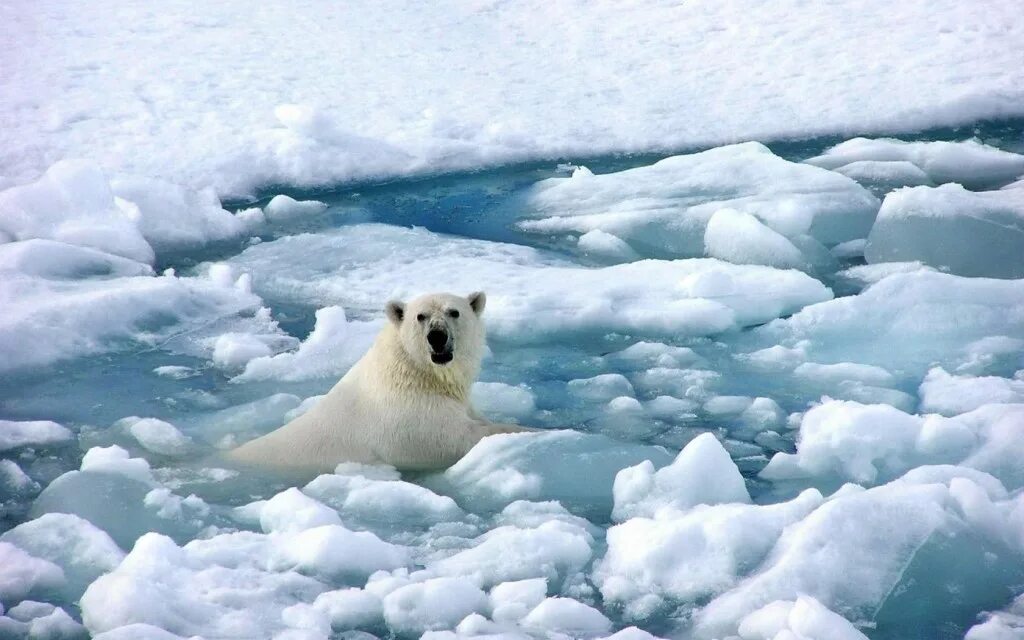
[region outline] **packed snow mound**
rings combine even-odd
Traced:
[[[940,413],[947,416],[968,412],[987,404],[1008,403],[1024,403],[1024,377],[1013,379],[996,376],[985,376],[953,375],[939,367],[930,370],[920,385],[918,393],[921,400],[920,411]]]
[[[163,180],[130,176],[117,176],[109,184],[116,198],[126,203],[125,209],[143,236],[157,252],[199,247],[209,243],[242,237],[253,233],[262,224],[262,217],[251,212],[235,215],[224,209],[212,187],[194,191]]]
[[[669,505],[648,517],[635,517],[609,528],[607,535],[608,551],[594,570],[594,578],[605,600],[625,605],[627,619],[645,619],[657,613],[669,603],[702,599],[726,590],[760,563],[776,543],[785,528],[802,520],[823,502],[820,492],[811,489],[789,502],[763,506],[739,503],[695,506],[682,509]]]
[[[2,113],[8,143],[0,153],[0,179],[10,184],[33,179],[58,157],[92,158],[113,173],[152,176],[195,188],[212,185],[222,197],[242,194],[266,184],[324,184],[428,170],[464,169],[531,158],[690,148],[740,140],[811,136],[846,131],[916,130],[1021,114],[1023,74],[1019,69],[1024,33],[1013,2],[982,8],[957,1],[859,4],[854,16],[848,3],[808,7],[791,0],[771,7],[734,2],[677,9],[650,2],[593,6],[589,2],[466,5],[460,2],[324,9],[319,3],[274,2],[239,22],[248,5],[237,1],[201,7],[172,3],[159,14],[147,13],[126,0],[101,13],[76,15],[73,21],[63,0],[47,0],[37,13],[9,10],[10,49],[19,53],[19,71],[4,79],[3,95],[24,96],[28,102],[11,102]],[[108,21],[109,14],[129,13],[139,38],[127,40]],[[295,51],[246,48],[252,42],[302,42]],[[626,45],[635,33],[651,34],[641,55]],[[575,23],[573,46],[566,46],[563,24]],[[335,73],[338,58],[346,61],[344,74]],[[842,38],[828,27],[842,25]],[[443,40],[445,47],[422,47]],[[519,36],[502,38],[509,28]]]
[[[785,237],[765,225],[752,215],[731,209],[721,209],[712,215],[707,224],[704,236],[704,248],[707,256],[739,264],[762,264],[782,268],[798,268],[805,265],[805,258],[798,248]]]
[[[1016,488],[1024,484],[1024,474],[1013,466],[1012,459],[1024,452],[1018,441],[1024,434],[1024,404],[991,404],[953,417],[909,414],[885,404],[863,404],[851,401],[829,400],[803,413],[798,433],[796,454],[777,452],[759,476],[773,480],[814,478],[856,482],[867,485],[894,478],[919,465],[954,464],[985,471],[1000,479],[1007,487]]]
[[[341,306],[329,306],[317,310],[315,326],[306,339],[294,350],[273,355],[266,353],[247,360],[244,365],[244,371],[232,380],[239,383],[260,380],[294,381],[328,377],[338,378],[354,364],[368,350],[381,326],[381,321],[350,321]]]
[[[270,221],[278,222],[314,215],[322,212],[329,208],[327,204],[317,200],[306,200],[300,201],[283,194],[273,197],[263,209],[265,215]]]
[[[220,200],[212,189],[193,191],[163,180],[121,175],[111,181],[95,163],[65,160],[52,165],[37,181],[0,191],[0,233],[14,240],[47,239],[93,249],[147,264],[155,262],[155,252],[201,246],[211,242],[240,237],[252,233],[262,221],[258,216],[232,214],[221,207]]]
[[[58,445],[66,443],[74,438],[73,433],[65,427],[53,421],[20,421],[0,420],[0,452],[25,447],[42,447]]]
[[[599,176],[579,169],[569,178],[550,178],[535,185],[528,199],[528,219],[519,224],[527,231],[549,234],[604,232],[616,236],[643,256],[660,258],[695,257],[706,254],[742,262],[761,262],[791,267],[805,262],[798,249],[785,239],[808,235],[819,243],[834,244],[866,236],[879,206],[878,200],[857,183],[841,175],[781,159],[760,143],[753,142],[710,149],[700,153],[667,158],[650,165]],[[715,225],[708,226],[714,215],[720,216]],[[734,212],[719,215],[721,209]]]
[[[806,307],[789,318],[776,320],[754,331],[755,337],[769,346],[780,345],[791,350],[801,344],[804,359],[820,363],[841,362],[854,352],[860,364],[874,365],[920,379],[936,364],[957,366],[970,346],[990,336],[1024,336],[1024,280],[1004,280],[960,277],[926,270],[918,270],[908,273],[897,273],[884,278],[857,295],[844,297]]]
[[[902,174],[901,186],[915,186],[929,183],[938,184],[954,182],[972,189],[983,189],[1001,186],[1024,175],[1024,155],[1002,150],[972,139],[961,142],[935,141],[909,142],[891,138],[872,139],[866,138],[855,138],[833,146],[820,155],[806,160],[808,164],[839,171],[857,179],[852,173],[869,174],[868,168],[884,173],[883,169],[891,171],[889,179]],[[908,168],[904,163],[908,163],[919,170],[926,180]],[[871,162],[869,166],[858,163]]]
[[[28,258],[19,243],[0,245],[0,256],[10,256],[10,252],[19,252],[24,260],[14,260],[12,271],[5,268],[10,262],[0,257],[0,305],[5,311],[0,320],[0,371],[44,366],[57,361],[122,349],[127,344],[153,346],[159,344],[168,349],[208,356],[211,349],[203,339],[221,328],[233,328],[281,335],[276,324],[266,315],[257,314],[263,302],[243,286],[206,277],[180,278],[169,272],[157,277],[151,277],[115,258],[105,262],[88,250],[57,243],[45,245],[53,265],[44,269],[36,269],[36,257]],[[93,274],[97,277],[73,278]]]
[[[600,333],[615,331],[662,335],[705,335],[760,323],[793,312],[806,305],[831,298],[831,292],[818,281],[798,271],[783,271],[761,266],[734,265],[711,259],[665,261],[649,260],[600,268],[583,268],[553,254],[522,246],[445,236],[421,229],[362,223],[324,233],[291,236],[251,247],[228,262],[252,274],[255,289],[269,300],[342,305],[356,317],[379,317],[383,299],[404,299],[438,289],[462,293],[483,289],[489,293],[486,321],[492,333],[522,341],[534,341],[569,332]]]
[[[745,617],[738,627],[739,637],[743,640],[785,640],[789,638],[800,638],[804,640],[868,640],[866,636],[844,618],[828,609],[811,596],[800,596],[794,601],[776,601],[768,604]]]
[[[64,572],[59,566],[47,560],[35,557],[10,542],[0,541],[0,601],[7,603],[15,603],[37,592],[41,593],[64,586],[65,581]]]
[[[126,201],[117,202],[106,177],[100,169],[92,164],[80,161],[61,161],[49,168],[46,173],[35,182],[0,192],[0,230],[15,240],[27,240],[37,238],[56,240],[67,244],[84,246],[145,263],[152,263],[155,258],[153,248],[147,241],[132,218],[133,210]]]
[[[645,461],[639,465],[622,470],[616,476],[613,488],[614,502],[613,518],[619,522],[638,516],[651,517],[664,508],[686,509],[700,504],[737,503],[751,502],[743,478],[727,452],[712,434],[706,432],[687,444],[671,464],[655,471],[651,461]]]
[[[76,601],[91,582],[103,574],[116,568],[124,557],[124,553],[106,533],[86,520],[74,515],[63,513],[49,513],[19,525],[0,536],[0,541],[11,543],[36,557],[53,563],[61,568],[66,579],[60,590],[62,596],[69,601]]]
[[[919,261],[948,272],[966,276],[1010,278],[1024,278],[1024,189],[1014,189],[980,192],[969,191],[957,184],[947,184],[934,188],[922,187],[900,190],[886,196],[868,239],[864,255],[869,263],[900,261]]]

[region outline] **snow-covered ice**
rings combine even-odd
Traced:
[[[493,2],[327,6],[309,2],[146,3],[116,0],[85,7],[43,0],[0,6],[0,115],[0,558],[0,637],[75,640],[510,638],[816,640],[998,639],[1019,636],[1024,625],[1024,282],[1021,214],[1024,23],[1012,2],[811,3]],[[465,293],[487,291],[488,350],[471,400],[484,417],[539,429],[487,438],[449,469],[418,473],[347,463],[314,478],[226,467],[221,452],[308,412],[365,351],[384,322],[383,303],[437,289]]]
[[[937,141],[906,142],[898,139],[877,139],[855,138],[832,147],[821,155],[805,160],[809,164],[838,171],[860,181],[887,182],[893,187],[900,186],[936,185],[952,182],[973,189],[991,188],[1005,185],[1024,175],[1024,155],[1010,152],[973,140],[959,142]]]
[[[864,255],[869,263],[901,261],[919,261],[947,272],[968,276],[1011,278],[1024,278],[1024,189],[1006,189],[979,192],[969,191],[956,184],[947,184],[935,188],[919,187],[897,191],[886,196],[867,241]]]
[[[792,267],[802,265],[807,259],[789,238],[800,242],[834,244],[866,236],[878,208],[878,200],[857,183],[839,174],[781,159],[760,143],[745,143],[665,159],[651,165],[600,175],[579,168],[569,178],[553,177],[537,184],[528,198],[528,219],[520,223],[523,228],[534,233],[552,234],[605,232],[646,257],[696,257],[708,255],[738,262]]]
[[[583,268],[553,254],[518,245],[449,237],[418,229],[405,229],[377,224],[346,226],[328,233],[296,235],[251,247],[231,260],[230,265],[253,274],[255,291],[270,300],[344,306],[346,310],[380,317],[381,297],[402,299],[439,288],[466,293],[479,288],[494,292],[488,299],[488,327],[493,333],[519,340],[541,340],[554,333],[577,332],[639,331],[655,335],[708,334],[760,323],[832,297],[823,284],[799,272],[760,266],[735,265],[711,259],[677,260],[649,260],[599,268]]]
[[[793,0],[774,6],[739,1],[708,5],[558,3],[474,4],[455,3],[325,7],[313,2],[274,2],[255,12],[238,0],[201,7],[173,1],[156,13],[145,3],[127,0],[73,15],[65,0],[6,7],[4,58],[15,62],[2,82],[4,133],[0,183],[28,182],[61,157],[86,158],[112,173],[162,178],[195,189],[212,185],[221,196],[243,194],[265,184],[321,185],[356,179],[479,166],[540,157],[677,149],[747,140],[839,133],[905,131],[1024,114],[1020,60],[1024,35],[1013,1],[981,7],[955,0],[869,3],[806,6]],[[633,45],[637,33],[646,34],[642,48]],[[121,15],[130,30],[109,18]],[[251,46],[277,42],[302,46]],[[575,25],[568,38],[563,25]]]

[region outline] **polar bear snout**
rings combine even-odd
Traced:
[[[436,327],[429,330],[426,337],[428,343],[434,352],[441,352],[446,350],[450,350],[450,335],[445,329]]]
[[[430,348],[430,356],[432,361],[436,364],[446,364],[454,359],[453,346],[452,338],[449,332],[443,328],[435,327],[429,330],[426,336],[426,339]]]

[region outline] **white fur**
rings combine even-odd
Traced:
[[[271,433],[244,444],[227,455],[234,462],[294,471],[330,472],[341,462],[391,465],[399,469],[416,470],[445,468],[458,460],[482,438],[492,434],[524,430],[517,426],[490,423],[474,411],[469,400],[470,389],[478,374],[484,349],[485,331],[480,317],[486,300],[480,292],[467,298],[446,294],[427,294],[407,304],[388,302],[387,311],[390,322],[383,328],[371,348],[313,409]],[[432,363],[426,335],[431,328],[446,330],[452,338],[454,360],[444,365]]]

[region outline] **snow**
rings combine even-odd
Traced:
[[[1012,3],[980,11],[976,5],[953,2],[869,3],[852,16],[845,4],[806,8],[793,3],[770,8],[747,2],[678,8],[642,2],[634,6],[569,4],[390,6],[365,10],[338,6],[328,11],[313,3],[274,3],[253,14],[240,2],[200,8],[177,2],[154,14],[147,5],[127,0],[64,20],[69,8],[59,0],[32,8],[8,7],[3,20],[12,27],[4,55],[19,62],[3,83],[6,131],[0,172],[10,184],[32,179],[61,157],[88,158],[112,173],[157,177],[193,188],[211,185],[222,196],[246,193],[266,184],[311,185],[429,170],[467,168],[528,158],[683,148],[749,139],[810,136],[834,132],[911,130],[1021,114],[1020,30]],[[302,42],[298,48],[251,48],[253,42]],[[635,33],[651,34],[642,51],[624,46]],[[134,26],[127,36],[108,21],[116,13]],[[571,19],[577,25],[569,41],[560,26]],[[564,105],[574,105],[572,117],[563,117]],[[337,74],[337,60],[345,60],[345,73]]]
[[[265,207],[263,211],[267,218],[276,222],[298,217],[311,216],[325,211],[329,205],[317,200],[311,200],[299,201],[284,194],[280,194],[273,197]]]
[[[687,444],[672,463],[656,471],[649,460],[621,471],[616,475],[613,490],[615,500],[613,518],[619,522],[638,516],[652,516],[664,508],[684,509],[700,504],[745,503],[750,501],[742,476],[724,448],[712,434],[702,434]]]
[[[203,278],[180,278],[171,273],[153,277],[124,260],[111,256],[105,267],[97,253],[63,244],[35,245],[46,256],[22,253],[21,257],[30,256],[28,269],[23,272],[18,264],[10,271],[4,270],[5,259],[0,257],[0,304],[6,311],[0,322],[0,346],[5,356],[0,361],[0,370],[6,371],[41,367],[59,361],[116,350],[125,342],[148,346],[157,344],[187,352],[208,353],[202,334],[217,327],[217,321],[252,331],[261,325],[265,331],[276,331],[276,325],[268,326],[265,317],[241,317],[260,308],[260,300],[249,291]],[[22,243],[0,244],[0,254],[20,251]],[[49,261],[58,266],[42,272],[34,266]]]
[[[149,463],[144,458],[132,458],[128,451],[116,445],[108,447],[91,447],[82,458],[80,471],[105,473],[120,475],[147,484],[155,484]]]
[[[327,6],[271,0],[255,11],[234,0],[209,6],[115,0],[86,8],[43,0],[3,7],[0,90],[0,373],[0,636],[104,640],[545,637],[842,640],[961,636],[980,640],[1020,633],[1024,518],[1024,300],[1021,235],[1022,28],[1016,6],[937,2],[762,5],[742,0],[713,4],[492,2]],[[367,349],[383,323],[383,301],[439,290],[463,293],[487,290],[489,347],[471,399],[487,418],[540,428],[487,438],[448,470],[403,475],[392,467],[343,463],[316,478],[222,469],[220,452],[307,412]]]
[[[171,423],[155,418],[143,418],[136,416],[130,416],[119,421],[118,425],[128,431],[142,447],[151,452],[163,455],[174,456],[181,456],[188,452],[192,443],[190,438],[182,433]]]
[[[504,582],[496,585],[489,591],[489,600],[493,618],[495,622],[515,622],[521,619],[538,605],[545,600],[547,591],[547,580],[542,578]]]
[[[0,536],[0,541],[10,543],[39,559],[53,563],[61,569],[66,580],[62,590],[70,600],[76,600],[84,590],[86,586],[105,572],[113,570],[123,559],[124,553],[105,532],[87,521],[74,515],[61,513],[49,513],[19,525]]]
[[[400,633],[420,633],[433,630],[451,628],[471,613],[487,611],[488,605],[487,595],[471,581],[460,578],[436,578],[400,587],[383,598],[384,616],[390,628],[394,629]]]
[[[787,479],[813,477],[839,478],[865,485],[895,477],[921,464],[959,464],[991,473],[1011,487],[1021,486],[1022,474],[1014,469],[1010,460],[1018,449],[1014,442],[1024,421],[1024,404],[992,404],[949,418],[936,415],[914,415],[885,404],[863,404],[852,401],[828,400],[804,413],[801,419],[796,453],[776,453],[760,475],[767,479]]]
[[[269,348],[247,353],[244,359],[244,371],[235,378],[236,382],[273,379],[291,381],[327,377],[339,377],[366,352],[380,328],[380,321],[349,321],[343,307],[329,306],[317,310],[315,326],[310,334],[295,350],[272,355]]]
[[[29,446],[51,446],[65,443],[74,437],[71,431],[61,425],[51,421],[20,421],[0,420],[0,451],[4,451]]]
[[[62,161],[49,168],[45,174],[33,183],[8,189],[0,193],[0,229],[15,240],[25,240],[37,238],[56,240],[67,244],[84,246],[145,263],[153,263],[155,256],[153,249],[131,219],[131,206],[126,202],[117,202],[106,178],[98,167],[84,162]]]
[[[7,603],[18,602],[36,590],[56,589],[64,583],[66,577],[60,567],[49,561],[32,556],[9,542],[0,541],[0,601]]]
[[[578,171],[568,178],[550,178],[535,185],[528,201],[528,219],[519,224],[527,231],[546,234],[587,233],[597,230],[612,234],[646,257],[697,257],[705,254],[737,261],[793,266],[806,262],[790,240],[808,235],[818,242],[832,244],[866,236],[878,207],[877,199],[853,181],[841,175],[781,159],[760,143],[745,143],[665,159],[651,165],[600,175]],[[715,225],[708,225],[715,214],[720,217]]]
[[[1009,379],[996,376],[984,376],[980,377],[952,375],[938,367],[929,371],[919,389],[922,411],[953,415],[969,412],[987,404],[1008,403],[1024,403],[1024,379]]]
[[[708,221],[704,236],[705,255],[739,264],[762,264],[783,268],[798,268],[806,264],[803,254],[784,236],[774,231],[750,214],[730,209],[721,209],[712,215]]]
[[[1024,278],[1024,261],[1020,257],[1024,252],[1024,190],[1017,189],[977,192],[969,191],[957,184],[947,184],[935,188],[921,187],[900,190],[887,195],[869,236],[864,255],[869,263],[900,261],[919,261],[947,272],[976,277]]]
[[[847,175],[854,173],[874,181],[881,179],[904,186],[913,186],[954,182],[971,189],[983,189],[1006,184],[1024,175],[1024,155],[1002,150],[973,139],[960,142],[936,141],[908,142],[892,138],[873,139],[855,138],[833,146],[820,155],[806,160],[809,164],[838,171]]]
[[[654,613],[668,600],[693,600],[715,594],[732,585],[748,568],[757,566],[772,547],[785,528],[803,519],[822,503],[822,495],[812,488],[788,503],[763,506],[735,503],[678,508],[670,505],[660,510],[652,517],[635,517],[608,529],[608,551],[595,570],[595,579],[605,599],[625,605],[629,617],[642,619]]]
[[[755,331],[770,347],[779,344],[790,349],[805,340],[809,342],[805,350],[808,359],[821,363],[842,358],[846,354],[855,354],[859,363],[883,367],[888,370],[923,376],[934,364],[943,362],[978,340],[991,336],[1024,334],[1024,280],[1002,280],[961,277],[929,271],[914,272],[890,275],[856,295],[808,306],[788,318],[774,321]]]
[[[768,604],[744,618],[738,629],[739,636],[744,640],[783,640],[790,637],[804,638],[808,640],[867,640],[867,636],[858,630],[848,621],[825,607],[813,597],[802,596],[793,601],[776,601]]]
[[[803,273],[760,266],[735,265],[710,259],[669,261],[649,260],[600,268],[582,268],[554,255],[518,245],[450,237],[418,229],[409,229],[377,224],[358,224],[319,234],[296,235],[250,247],[228,263],[252,274],[256,291],[266,299],[320,305],[341,305],[356,318],[367,315],[379,319],[383,299],[402,299],[439,288],[455,292],[490,291],[486,319],[493,334],[524,341],[537,341],[556,333],[577,332],[640,331],[653,335],[706,334],[761,323],[831,297],[829,289]]]
[[[540,631],[560,633],[576,637],[592,637],[611,631],[612,622],[600,612],[593,608],[570,598],[551,597],[546,599],[538,605],[523,618],[522,623],[525,628]]]
[[[949,539],[963,553],[974,553],[977,547],[994,549],[986,535],[962,537],[962,532],[982,533],[988,526],[1013,529],[1012,520],[999,515],[987,524],[981,513],[996,514],[1000,496],[991,496],[967,477],[953,476],[944,482],[903,480],[865,491],[856,487],[838,493],[799,523],[786,529],[756,575],[712,600],[695,618],[696,637],[717,637],[735,631],[738,623],[751,613],[776,600],[793,600],[802,595],[812,597],[849,620],[876,609],[897,583],[913,578],[917,569],[906,564],[925,544],[935,545]],[[978,575],[974,566],[956,566],[954,579],[969,584],[968,594],[992,576]]]
[[[438,575],[455,576],[469,576],[478,584],[487,587],[505,582],[535,578],[545,578],[552,582],[560,582],[572,577],[586,566],[593,554],[593,537],[585,528],[573,523],[555,520],[532,527],[525,527],[510,525],[494,528],[476,540],[474,546],[430,565],[427,570]]]
[[[261,527],[265,532],[280,531],[300,531],[316,527],[331,525],[340,525],[341,521],[336,511],[316,500],[305,495],[296,488],[291,488],[278,494],[261,506],[259,519]]]

